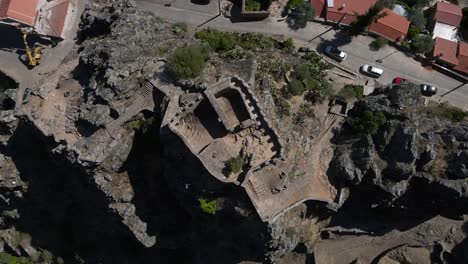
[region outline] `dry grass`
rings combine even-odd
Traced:
[[[429,170],[429,172],[433,177],[438,178],[444,178],[446,174],[447,164],[446,158],[447,154],[447,151],[444,146],[443,146],[439,144],[437,145],[436,146],[436,158],[433,162]]]

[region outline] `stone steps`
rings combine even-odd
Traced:
[[[271,196],[271,191],[269,187],[262,181],[254,178],[253,177],[250,181],[252,185],[253,189],[259,200],[263,199],[269,196]]]

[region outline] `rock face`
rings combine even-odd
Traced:
[[[262,261],[266,254],[269,235],[266,225],[261,222],[244,193],[235,186],[227,186],[215,181],[175,138],[160,139],[159,129],[164,106],[157,104],[140,111],[142,102],[162,100],[154,97],[150,86],[148,93],[142,93],[146,80],[162,77],[164,70],[164,55],[154,56],[163,45],[168,51],[188,41],[170,30],[170,25],[149,14],[138,11],[133,0],[106,1],[92,2],[83,15],[79,37],[78,58],[53,74],[55,83],[47,79],[31,89],[31,97],[22,107],[25,114],[19,118],[11,111],[0,111],[0,209],[0,243],[9,254],[37,257],[40,248],[47,249],[64,258],[66,262],[111,263],[236,263],[245,260]],[[201,211],[200,199],[217,200],[216,216]],[[18,243],[18,237],[24,233],[29,235],[31,241]],[[62,122],[58,116],[67,118]]]
[[[380,194],[368,200],[368,205],[373,207],[377,205],[385,207],[398,205],[405,207],[411,206],[411,210],[424,211],[431,214],[440,213],[447,209],[451,209],[466,202],[468,177],[467,171],[468,159],[466,148],[467,142],[468,126],[466,122],[455,123],[424,112],[424,106],[418,89],[411,87],[405,87],[400,89],[396,88],[387,93],[371,96],[357,103],[349,114],[351,118],[360,116],[364,111],[381,112],[386,116],[386,122],[374,135],[364,134],[356,134],[349,125],[345,125],[335,139],[336,147],[335,156],[329,167],[329,175],[337,186],[351,188],[351,197],[354,190],[372,190]],[[363,198],[370,193],[362,193]]]

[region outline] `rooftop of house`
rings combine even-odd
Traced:
[[[436,37],[435,40],[434,50],[433,54],[435,58],[436,57],[440,60],[447,62],[453,65],[457,65],[458,64],[457,51],[457,46],[458,46],[457,42],[452,41],[448,40],[438,37]]]
[[[410,21],[403,17],[397,14],[391,10],[387,8],[384,8],[381,13],[385,13],[386,15],[378,19],[376,22],[377,23],[381,24],[398,31],[406,35],[408,31],[410,25]]]
[[[468,43],[464,42],[459,42],[458,49],[458,65],[453,69],[466,73],[468,73]]]
[[[436,7],[436,11],[434,17],[435,21],[458,27],[460,24],[463,16],[461,7],[457,5],[449,3],[443,2],[437,2]]]
[[[372,6],[378,1],[376,0],[329,0],[328,3],[333,3],[333,6],[329,5],[328,6],[328,12],[333,12],[347,14],[354,14],[356,13],[360,15],[363,14]]]
[[[333,3],[333,6],[329,5],[328,6],[328,12],[332,12],[346,14],[352,14],[356,13],[360,15],[364,14],[368,9],[376,3],[377,3],[377,0],[362,0],[358,1],[354,0],[330,0],[326,3]]]
[[[62,37],[67,17],[70,10],[70,0],[54,0],[50,1],[42,0],[0,0],[0,20],[9,19],[34,27],[35,31],[43,35],[58,37]]]
[[[0,8],[4,12],[0,12],[1,13],[6,14],[6,17],[28,25],[34,25],[38,14],[37,8],[40,0],[0,0]]]

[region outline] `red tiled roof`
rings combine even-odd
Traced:
[[[7,0],[0,0],[0,18],[4,18],[8,15],[7,14],[9,3],[11,1]]]
[[[70,0],[57,0],[41,7],[38,21],[36,24],[36,29],[39,33],[50,36],[61,37],[70,3]]]
[[[322,16],[324,12],[325,3],[324,1],[326,0],[310,0],[311,5],[315,8],[316,12],[315,16]]]
[[[3,14],[3,18],[7,17],[29,25],[34,25],[37,15],[37,7],[39,0],[2,0],[0,5],[1,11],[0,9],[0,14]]]
[[[458,65],[457,51],[458,43],[453,41],[447,40],[436,36],[435,41],[433,56],[437,58],[442,61],[446,62],[453,65]]]
[[[381,13],[386,15],[379,19],[370,26],[369,30],[390,40],[395,41],[401,41],[406,35],[410,26],[410,22],[405,18],[397,14],[388,8],[384,8]]]
[[[437,2],[436,6],[436,10],[434,18],[436,21],[457,27],[460,25],[462,18],[463,17],[461,8],[457,5],[452,4],[444,2]]]
[[[355,15],[355,14],[360,15],[364,14],[365,12],[377,2],[377,0],[334,0],[334,7],[328,7],[327,10],[328,13],[338,13],[344,15],[344,14]]]
[[[468,43],[464,42],[459,42],[458,49],[458,65],[453,69],[466,73],[468,73]]]
[[[36,31],[40,34],[58,37],[62,37],[62,32],[64,28],[67,15],[70,5],[70,0],[66,0],[44,1],[44,5],[38,6],[40,0],[0,0],[0,19],[6,19],[4,18],[12,19],[17,21],[34,27]]]

